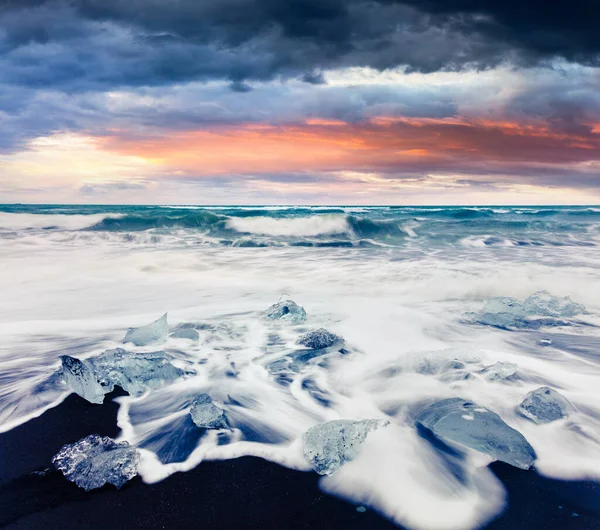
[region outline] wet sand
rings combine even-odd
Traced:
[[[50,460],[63,444],[72,442],[93,433],[115,437],[119,433],[116,424],[117,405],[111,399],[124,393],[118,390],[107,396],[103,406],[93,405],[74,395],[41,416],[9,432],[0,435],[0,526],[15,529],[59,529],[64,530],[125,528],[130,529],[254,529],[394,529],[399,528],[370,509],[363,513],[357,512],[355,506],[319,491],[317,474],[293,471],[258,458],[246,457],[228,461],[204,462],[190,472],[176,474],[157,484],[145,485],[138,476],[118,491],[110,485],[88,493],[69,482],[51,466]],[[501,463],[490,466],[505,485],[509,496],[509,508],[486,528],[490,530],[585,530],[600,528],[600,484],[586,481],[569,482],[546,479],[531,471],[522,471]]]

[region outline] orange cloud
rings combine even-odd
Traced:
[[[521,124],[513,122],[457,119],[376,118],[368,122],[352,123],[324,120],[309,120],[304,123],[283,126],[269,125],[249,125],[172,133],[167,136],[145,137],[130,137],[125,134],[117,134],[100,139],[104,148],[123,155],[134,156],[176,171],[198,175],[284,173],[307,171],[426,171],[452,169],[457,170],[473,164],[490,164],[495,166],[573,164],[600,160],[600,138],[594,133],[574,135],[555,129],[549,124]]]

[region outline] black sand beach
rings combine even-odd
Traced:
[[[15,529],[102,529],[106,528],[149,529],[242,529],[246,528],[291,529],[393,529],[397,527],[371,510],[361,513],[352,505],[319,491],[317,474],[292,471],[258,458],[246,457],[230,461],[204,462],[190,472],[176,474],[157,484],[145,485],[138,476],[119,490],[111,486],[87,493],[68,481],[51,467],[50,460],[63,444],[73,442],[91,433],[112,436],[119,434],[116,425],[117,404],[111,399],[123,393],[115,390],[101,406],[91,405],[74,394],[57,407],[0,437],[0,526]],[[490,530],[587,530],[600,527],[600,484],[586,481],[568,482],[546,479],[533,471],[525,472],[500,463],[490,466],[505,485],[509,495],[509,508],[486,528]]]

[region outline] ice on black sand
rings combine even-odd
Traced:
[[[301,345],[313,350],[328,348],[337,344],[340,344],[344,342],[343,338],[323,328],[321,328],[314,331],[312,331],[303,335],[297,340],[297,344]]]
[[[345,463],[354,459],[358,454],[368,434],[373,431],[389,424],[388,420],[362,420],[358,421],[348,420],[336,420],[320,424],[309,429],[303,436],[304,455],[316,472],[322,475],[332,475]]]
[[[306,313],[303,307],[300,306],[288,298],[287,300],[283,300],[269,307],[266,312],[266,316],[268,319],[289,321],[294,323],[301,322],[306,320]]]
[[[109,392],[113,390],[115,385],[120,386],[132,396],[141,396],[146,390],[156,388],[173,382],[180,377],[184,375],[184,371],[171,364],[173,358],[163,351],[144,353],[132,353],[120,348],[107,350],[97,357],[90,360],[93,366],[99,381]]]
[[[88,359],[84,361],[68,356],[62,356],[63,378],[71,390],[92,403],[103,403],[104,395],[114,390],[115,385],[120,386],[131,395],[139,396],[149,389],[156,388],[171,383],[186,373],[171,364],[172,357],[162,351],[146,353],[132,353],[120,348],[107,350],[97,357]]]
[[[82,439],[75,443],[64,445],[58,453],[53,457],[52,461],[56,468],[62,472],[67,479],[87,491],[101,487],[108,483],[120,488],[129,480],[137,475],[137,467],[140,456],[138,451],[126,441],[118,442],[108,437],[104,437],[94,434]]]
[[[99,382],[95,374],[92,366],[87,362],[66,355],[60,357],[62,365],[62,376],[67,385],[71,390],[91,403],[102,404],[106,391]]]
[[[456,443],[486,454],[496,459],[525,470],[531,467],[536,457],[534,450],[522,434],[506,424],[496,413],[461,398],[448,398],[435,403],[420,412],[416,419],[417,424],[428,429],[437,437],[443,440]]]
[[[168,331],[167,312],[161,318],[147,325],[136,328],[130,328],[127,332],[123,341],[124,343],[131,342],[137,346],[146,346],[152,344],[163,342],[167,339]]]
[[[190,412],[193,422],[199,427],[209,429],[219,429],[228,428],[228,423],[223,408],[219,402],[214,402],[208,394],[204,393],[196,398],[192,404]]]
[[[549,387],[541,387],[528,393],[524,399],[518,407],[518,412],[529,419],[539,424],[544,424],[568,417],[571,414],[576,411],[575,407],[563,396],[560,393]]]

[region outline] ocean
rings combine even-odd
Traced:
[[[437,207],[0,205],[0,432],[8,432],[60,405],[71,394],[60,375],[61,354],[87,360],[118,346],[134,352],[165,351],[186,375],[174,382],[141,394],[117,397],[119,438],[141,449],[139,473],[145,483],[157,483],[176,473],[186,473],[205,461],[224,461],[249,455],[295,470],[312,470],[302,451],[302,435],[312,426],[335,419],[383,419],[391,424],[368,435],[357,456],[332,475],[319,479],[321,491],[375,511],[399,525],[416,529],[473,529],[489,523],[509,505],[505,486],[487,465],[494,459],[484,452],[466,448],[440,449],[414,426],[420,410],[441,399],[460,397],[496,414],[525,437],[536,452],[535,471],[545,478],[600,481],[600,207],[502,206]],[[517,411],[527,393],[545,385],[557,390],[572,404],[574,411],[566,418],[540,425]],[[160,345],[137,347],[122,342],[128,329],[153,322],[167,312],[169,332],[195,328],[199,340],[170,336]],[[200,431],[190,419],[189,406],[199,393],[207,393],[224,407],[231,429]],[[343,338],[345,346],[294,362],[301,334],[323,327]],[[296,323],[266,319],[266,309],[288,298],[305,308],[307,320]],[[490,310],[490,299],[510,296],[503,307],[532,307],[525,300],[541,290],[544,302],[529,315]]]

